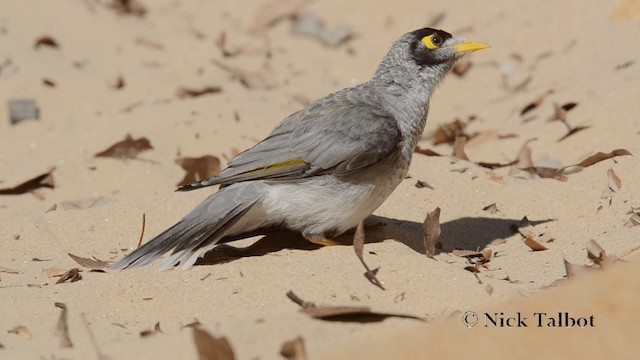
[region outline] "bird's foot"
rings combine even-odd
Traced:
[[[323,234],[317,235],[319,234],[303,234],[303,237],[308,241],[315,244],[323,246],[332,246],[339,245],[341,244],[337,242],[326,238]]]

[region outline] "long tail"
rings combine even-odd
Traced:
[[[122,259],[109,267],[113,269],[123,269],[140,267],[150,263],[166,253],[172,250],[172,254],[161,266],[159,270],[167,270],[180,262],[184,270],[190,268],[196,261],[201,256],[227,234],[231,227],[247,214],[260,199],[264,191],[265,184],[258,182],[247,182],[226,187],[211,195],[195,208],[180,221]],[[256,218],[253,222],[257,226],[261,221]],[[249,231],[254,229],[242,229]]]

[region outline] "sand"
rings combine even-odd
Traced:
[[[640,316],[635,307],[640,280],[640,228],[629,221],[640,205],[640,107],[640,49],[633,43],[640,33],[637,1],[456,1],[426,3],[417,1],[337,1],[283,2],[321,18],[329,30],[347,24],[353,37],[334,48],[313,38],[292,34],[290,17],[255,30],[281,2],[143,1],[145,15],[117,14],[106,1],[4,1],[0,5],[0,186],[7,189],[54,168],[54,186],[19,195],[0,195],[0,359],[58,358],[169,359],[198,357],[190,325],[197,319],[202,329],[229,340],[237,359],[278,359],[283,342],[302,336],[309,358],[420,358],[464,356],[478,358],[549,357],[630,358],[639,350]],[[384,292],[368,282],[351,246],[312,248],[294,235],[272,235],[259,243],[265,246],[230,261],[211,261],[187,271],[156,272],[157,264],[128,272],[91,272],[66,254],[114,262],[137,246],[145,214],[144,242],[174,223],[215,189],[173,193],[184,172],[174,161],[179,157],[217,156],[221,163],[265,137],[279,121],[317,97],[368,80],[390,43],[403,33],[434,23],[443,29],[493,46],[464,59],[473,65],[461,76],[451,74],[433,96],[425,137],[419,144],[444,156],[415,155],[408,177],[368,222],[365,258],[386,288]],[[636,156],[616,156],[567,175],[565,181],[535,176],[511,166],[490,170],[477,162],[509,163],[528,140],[534,166],[561,167],[578,163],[592,154],[624,149]],[[377,312],[418,316],[426,321],[394,317],[374,322],[323,321],[307,317],[285,294],[291,290],[305,300],[321,305],[367,306]],[[453,158],[451,143],[435,145],[429,134],[456,119],[469,123],[463,132],[472,137],[464,149],[470,161]],[[126,161],[93,156],[129,135],[148,139],[154,148]],[[423,219],[440,206],[441,244],[434,259],[427,258],[421,236]],[[8,100],[34,99],[40,110],[40,119],[9,123]],[[536,312],[594,319],[594,327],[536,326]],[[464,268],[472,265],[454,250],[492,250],[492,257],[474,273]],[[527,317],[528,327],[486,326],[486,314],[501,313],[506,317]],[[62,347],[57,326],[61,312],[55,302],[66,304],[71,347]],[[547,250],[533,251],[514,228],[525,215],[532,225],[521,231],[536,238]],[[82,269],[80,281],[57,284],[51,269]],[[596,267],[585,250],[592,239],[606,251],[606,266]],[[578,104],[561,115],[571,127],[587,126],[562,140],[568,127],[554,117],[554,105]],[[178,99],[178,88],[200,89],[219,86],[218,93]],[[565,261],[593,269],[566,280]],[[475,312],[480,322],[470,330],[461,322],[466,311]],[[41,37],[50,37],[58,46],[34,46]],[[162,333],[140,336],[158,322]],[[244,83],[228,70],[240,68]],[[259,237],[232,244],[247,247]],[[219,44],[225,33],[225,56]],[[524,116],[523,109],[540,98]],[[415,187],[419,179],[431,187]],[[498,211],[482,210],[493,203]]]

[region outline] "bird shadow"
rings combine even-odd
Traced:
[[[300,233],[288,230],[278,229],[266,229],[258,232],[225,239],[196,262],[196,265],[210,265],[235,261],[243,258],[261,256],[287,249],[313,251],[323,247],[305,240]],[[520,223],[521,219],[501,219],[482,217],[464,217],[440,224],[441,230],[439,253],[450,252],[456,249],[473,251],[480,250],[497,240],[506,239],[517,233],[517,228]],[[423,223],[378,216],[370,216],[365,222],[366,243],[376,243],[391,239],[401,243],[419,253],[425,254]],[[256,235],[265,235],[247,247],[238,247],[227,244],[238,239]],[[352,245],[353,241],[354,231],[350,231],[332,239],[341,245]],[[551,218],[541,220],[529,220],[532,226],[552,221]]]

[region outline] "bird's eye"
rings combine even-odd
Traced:
[[[436,34],[433,34],[426,36],[420,41],[429,49],[434,49],[438,48],[442,45],[443,41],[442,37]]]

